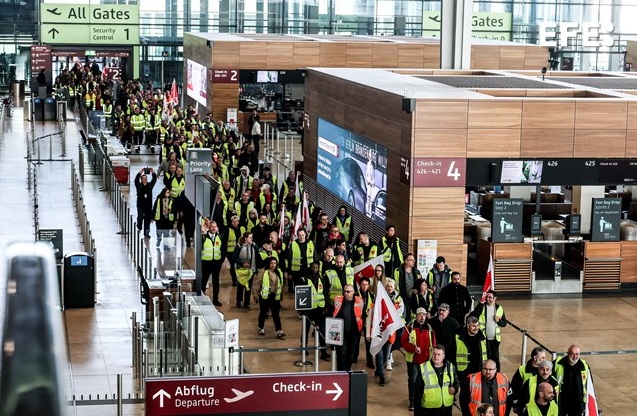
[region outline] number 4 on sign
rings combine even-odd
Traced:
[[[454,181],[458,181],[461,174],[458,169],[458,168],[455,167],[455,161],[451,161],[447,174],[448,177],[452,177]]]

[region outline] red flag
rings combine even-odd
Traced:
[[[398,312],[382,284],[378,284],[377,287],[375,304],[374,305],[371,332],[370,354],[376,355],[394,332],[403,327],[403,323],[402,318]]]
[[[590,369],[587,372],[587,384],[586,389],[587,397],[585,411],[585,416],[598,416],[599,412],[598,407],[591,376]]]
[[[490,255],[490,259],[488,269],[485,280],[481,301],[483,304],[485,301],[486,295],[488,290],[494,290],[494,278],[493,259],[491,253]]]
[[[366,277],[371,280],[374,276],[375,272],[375,267],[378,265],[384,265],[384,260],[383,255],[379,255],[353,268],[355,280],[359,283],[361,277]]]

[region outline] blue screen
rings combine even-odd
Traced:
[[[73,266],[88,266],[88,257],[86,256],[71,256],[71,260],[70,265]]]

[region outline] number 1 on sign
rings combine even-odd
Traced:
[[[454,181],[458,181],[461,174],[458,169],[458,168],[455,167],[455,161],[451,161],[447,174],[448,177],[452,177]]]

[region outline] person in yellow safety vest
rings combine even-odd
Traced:
[[[68,107],[69,110],[74,111],[75,109],[76,98],[77,90],[75,85],[73,82],[68,85],[69,102]]]
[[[161,118],[156,112],[155,108],[151,107],[148,113],[145,118],[145,130],[146,149],[150,148],[152,153],[155,154],[155,145],[161,129]]]
[[[332,307],[334,305],[334,301],[336,297],[341,295],[345,285],[355,285],[354,272],[352,267],[346,265],[344,257],[341,255],[335,257],[335,262],[333,267],[324,272],[326,286],[327,284],[329,288],[329,302],[328,307]]]
[[[270,258],[276,258],[278,265],[279,261],[278,253],[272,249],[272,241],[268,238],[261,241],[261,248],[258,253],[257,264],[257,269],[263,269],[268,267],[268,263]]]
[[[494,408],[495,415],[506,415],[506,401],[509,388],[509,382],[507,376],[498,372],[494,361],[489,359],[483,363],[481,371],[470,375],[465,380],[461,380],[461,394],[459,399],[463,416],[471,416],[475,415],[477,407],[484,403],[491,404]]]
[[[229,180],[224,180],[222,185],[221,194],[222,192],[222,197],[229,207],[234,207],[234,203],[236,198],[236,193]]]
[[[396,229],[393,225],[389,225],[385,228],[386,232],[385,235],[381,238],[378,244],[378,250],[383,256],[383,260],[385,263],[385,276],[394,278],[394,270],[400,267],[400,265],[404,263],[403,251],[400,247],[400,239],[396,234]]]
[[[171,192],[169,188],[164,188],[156,198],[153,209],[157,235],[157,246],[159,247],[162,237],[164,236],[168,237],[175,221],[175,216],[176,212],[172,197],[171,196]]]
[[[379,254],[378,247],[375,243],[370,240],[369,235],[365,232],[361,232],[358,236],[358,241],[354,248],[352,255],[352,265],[355,266],[359,265],[378,256]]]
[[[591,376],[591,371],[588,363],[580,358],[580,347],[576,345],[571,345],[568,350],[567,356],[563,356],[554,361],[554,374],[559,384],[559,389],[558,406],[561,414],[566,416],[579,415],[583,413],[587,402],[587,384],[588,380]]]
[[[344,323],[342,341],[342,345],[336,347],[337,363],[337,371],[350,371],[353,363],[353,349],[356,344],[356,338],[360,337],[361,331],[363,327],[363,311],[365,307],[364,300],[360,297],[355,295],[355,290],[354,286],[350,284],[346,284],[343,288],[342,295],[338,296],[334,299],[334,306],[333,317],[343,319]]]
[[[305,229],[302,228],[297,231],[297,240],[290,243],[288,254],[288,273],[291,277],[291,282],[294,286],[298,285],[309,264],[316,260],[315,248],[313,242],[307,240],[307,233]],[[291,284],[288,287],[289,292],[293,293],[293,288]]]
[[[270,186],[267,184],[263,184],[260,189],[261,189],[257,201],[257,208],[260,213],[263,209],[266,203],[270,203],[273,211],[278,211],[278,205],[277,198],[276,194],[272,192]]]
[[[183,169],[180,165],[175,168],[175,175],[167,176],[164,181],[165,186],[171,189],[171,197],[175,199],[181,198],[186,186],[185,182],[185,178],[183,174]]]
[[[341,205],[337,214],[333,219],[332,224],[338,227],[340,231],[344,236],[348,246],[351,244],[354,232],[353,231],[353,222],[352,218],[349,214],[345,205]]]
[[[281,302],[283,295],[284,277],[276,258],[270,257],[267,261],[268,267],[261,270],[256,275],[252,284],[252,291],[255,303],[259,303],[258,329],[258,335],[265,335],[265,329],[264,327],[268,311],[271,313],[272,320],[274,324],[277,338],[282,340],[286,335],[282,329],[280,316]]]
[[[141,111],[139,107],[135,107],[134,113],[131,117],[131,122],[133,129],[133,139],[135,147],[135,152],[139,154],[139,147],[143,141],[143,135],[146,124],[145,116],[139,111]]]
[[[321,347],[326,347],[325,334],[325,300],[328,295],[327,286],[324,282],[324,279],[319,270],[319,266],[318,262],[314,261],[310,265],[305,274],[299,280],[299,284],[304,285],[309,285],[311,288],[311,309],[302,311],[301,314],[304,315],[304,319],[309,319],[306,323],[306,340],[310,340],[309,336],[312,322],[319,333],[319,342]],[[326,360],[332,358],[326,349],[321,349],[321,359]]]
[[[553,362],[546,360],[539,364],[537,375],[530,378],[524,382],[516,407],[518,415],[521,415],[526,405],[536,400],[537,400],[539,392],[537,388],[539,384],[546,382],[550,384],[553,387],[555,395],[554,399],[556,403],[559,395],[559,387],[557,379],[552,376]]]
[[[416,318],[406,328],[402,333],[400,341],[400,345],[405,349],[405,358],[407,366],[408,381],[408,397],[409,403],[408,410],[414,410],[414,399],[415,385],[418,374],[418,370],[421,364],[425,363],[429,360],[433,346],[436,345],[435,336],[430,325],[426,323],[427,314],[427,310],[419,307],[416,311]]]
[[[519,366],[519,367],[510,381],[510,392],[508,398],[508,407],[511,408],[516,407],[520,397],[524,383],[529,379],[537,375],[539,370],[539,364],[546,360],[546,351],[540,346],[533,348],[531,354],[531,358],[523,365]]]
[[[90,111],[96,109],[96,95],[94,91],[95,90],[89,90],[84,96],[84,104],[86,109]]]
[[[225,257],[227,258],[230,265],[230,271],[233,288],[237,286],[237,278],[235,266],[233,259],[234,250],[240,238],[245,232],[245,228],[239,225],[239,216],[233,215],[230,220],[230,223],[227,230],[224,234],[224,241]]]
[[[468,316],[466,320],[466,325],[456,333],[452,343],[451,350],[448,355],[450,360],[455,363],[459,378],[462,382],[466,381],[469,374],[473,374],[479,372],[484,362],[488,359],[488,353],[486,339],[483,333],[479,328],[478,319],[474,316]],[[461,408],[464,416],[470,414],[468,408],[470,399],[468,388],[462,388],[460,395]]]
[[[460,383],[454,365],[450,362],[445,360],[445,348],[441,345],[437,345],[433,347],[430,360],[420,364],[414,386],[413,405],[414,415],[423,416],[428,415],[451,416],[455,395],[458,391]]]
[[[202,236],[201,265],[202,263],[201,286],[201,293],[205,294],[208,281],[212,275],[212,284],[213,304],[218,307],[223,306],[219,300],[220,283],[219,280],[221,269],[224,259],[223,255],[222,239],[216,222],[205,218],[201,226]]]
[[[273,196],[277,197],[276,193],[278,188],[277,187],[278,182],[277,181],[277,177],[274,175],[272,175],[271,170],[269,166],[265,166],[263,169],[263,172],[261,180],[263,181],[263,184],[268,184],[270,187],[270,191],[274,194],[276,195]]]
[[[478,318],[481,331],[485,334],[487,341],[490,358],[495,361],[499,372],[500,366],[499,347],[502,339],[501,334],[501,328],[506,326],[507,322],[502,306],[496,303],[497,293],[491,289],[486,292],[484,303],[479,303],[477,307],[470,314]]]
[[[105,127],[107,130],[111,130],[113,125],[113,106],[109,98],[106,98],[106,99],[102,107],[103,112],[105,119]]]
[[[523,414],[525,416],[558,416],[559,412],[558,407],[554,401],[555,393],[552,385],[546,382],[542,382],[538,387],[538,396],[537,400],[530,402],[525,408]]]

